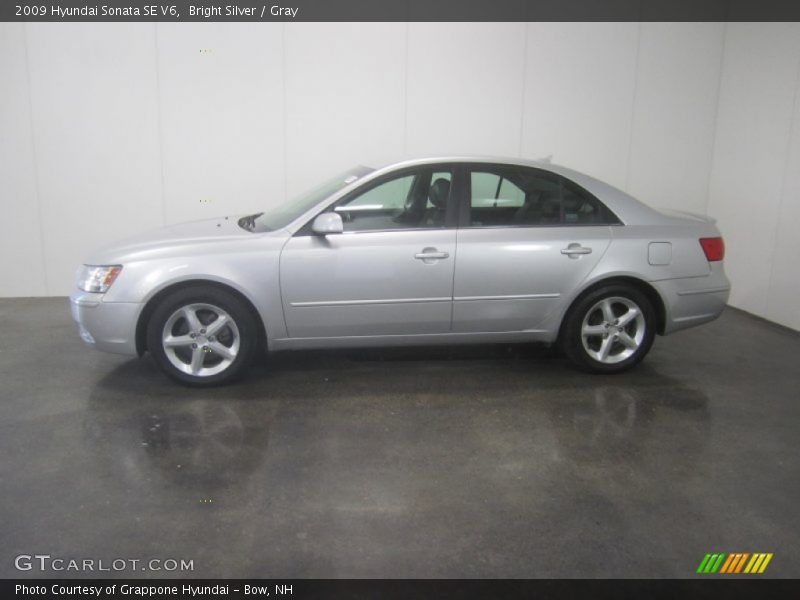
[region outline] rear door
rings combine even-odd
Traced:
[[[367,184],[330,208],[343,217],[344,233],[321,236],[312,233],[309,226],[303,228],[287,243],[282,252],[280,266],[281,293],[289,336],[295,338],[399,335],[440,333],[449,332],[451,325],[453,278],[456,255],[455,203],[451,191],[454,171],[450,165],[434,165],[403,170]]]
[[[610,225],[618,221],[599,200],[575,184],[551,172],[527,167],[503,165],[473,164],[467,167],[461,224],[457,234],[458,256],[454,277],[453,332],[535,331],[546,315],[558,306],[592,271],[609,245],[611,238]]]

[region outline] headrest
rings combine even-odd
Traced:
[[[443,209],[446,208],[450,187],[450,181],[443,178],[438,178],[431,184],[429,192],[429,198],[434,207]]]

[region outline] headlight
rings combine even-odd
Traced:
[[[83,265],[79,273],[77,285],[79,289],[87,292],[104,293],[108,290],[122,270],[122,266],[118,265],[103,266]]]

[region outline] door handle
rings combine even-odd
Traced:
[[[422,260],[426,262],[441,259],[445,259],[449,257],[449,253],[444,251],[439,251],[435,248],[431,247],[425,247],[420,253],[416,253],[414,256],[415,259]]]
[[[567,248],[561,249],[561,254],[566,255],[572,259],[577,259],[581,255],[586,255],[592,252],[591,248],[582,246],[578,243],[570,243]]]

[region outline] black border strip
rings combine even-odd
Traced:
[[[656,599],[727,598],[797,598],[800,591],[800,580],[762,579],[745,576],[717,577],[676,580],[635,579],[631,580],[609,579],[592,580],[580,579],[558,580],[537,579],[485,580],[426,580],[414,579],[394,580],[366,579],[318,580],[295,579],[251,580],[169,580],[165,579],[147,580],[92,580],[82,579],[60,580],[4,580],[0,590],[4,591],[3,598],[55,598],[75,600],[86,598],[125,598],[129,599],[150,598],[200,599],[247,598],[285,598],[293,600],[318,599],[349,599],[414,600],[447,598],[470,599],[538,599],[561,598],[569,599],[638,598]],[[136,595],[123,592],[123,585],[145,587],[174,586],[179,593],[166,595]],[[58,589],[62,587],[68,589],[88,586],[101,589],[102,594],[78,593],[65,594]],[[195,588],[219,586],[214,593],[191,593],[183,589],[187,584]],[[269,595],[255,593],[245,594],[245,585],[268,589]],[[38,586],[39,593],[22,593],[17,586]],[[276,586],[286,593],[281,594]]]
[[[800,2],[795,0],[289,0],[268,2],[263,0],[38,0],[1,0],[0,5],[0,21],[21,22],[292,22],[487,22],[544,21],[676,21],[680,22],[757,21],[800,21]],[[220,13],[207,17],[202,14],[190,15],[190,6],[218,7]],[[273,6],[298,9],[293,15],[273,15],[270,11]],[[119,9],[129,8],[129,14],[103,15],[103,6]],[[154,14],[150,14],[149,6],[159,7]],[[39,7],[45,7],[44,14],[39,14]],[[239,10],[227,11],[225,7],[234,7]],[[73,15],[73,9],[83,9]],[[172,13],[168,7],[176,7]]]

